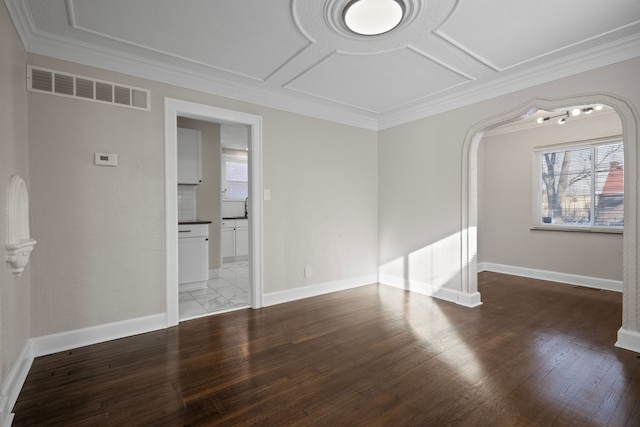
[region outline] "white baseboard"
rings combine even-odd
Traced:
[[[31,339],[33,356],[37,357],[71,349],[131,336],[153,331],[167,328],[167,317],[165,313],[153,315],[137,318],[70,331],[38,337]]]
[[[381,275],[378,281],[382,284],[402,289],[451,302],[470,308],[476,307],[482,305],[480,292],[468,294],[445,288],[438,288],[423,282],[413,281],[394,276],[385,275]]]
[[[616,347],[635,352],[640,354],[640,332],[630,330],[622,328],[619,328],[617,336],[618,338],[615,344]]]
[[[307,298],[350,289],[371,284],[377,283],[378,279],[377,275],[366,276],[307,286],[288,290],[269,293],[263,295],[263,304],[265,307]]]
[[[6,427],[10,427],[14,417],[12,411],[17,399],[26,379],[34,358],[32,350],[32,343],[30,339],[24,346],[10,370],[2,385],[2,393],[0,396],[0,426]]]
[[[598,289],[622,292],[622,281],[599,278],[556,272],[504,265],[486,262],[478,263],[478,272],[488,271],[537,279],[561,283],[588,287]]]
[[[178,284],[178,290],[179,292],[183,292],[187,291],[187,292],[204,289],[207,289],[208,285],[208,281],[202,281],[198,282],[194,282]]]
[[[248,261],[248,256],[246,255],[244,255],[242,256],[226,257],[222,259],[223,264],[234,263],[239,262]]]
[[[2,384],[2,393],[0,397],[0,427],[10,427],[14,416],[12,411],[35,357],[42,356],[84,346],[126,337],[161,329],[165,329],[167,325],[167,318],[166,313],[154,315],[60,333],[33,338],[29,340],[22,350]]]
[[[210,269],[209,272],[209,278],[211,279],[218,278],[222,277],[222,268],[218,268],[214,269]]]

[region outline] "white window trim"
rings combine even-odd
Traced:
[[[223,186],[222,195],[222,200],[228,202],[236,202],[240,201],[244,202],[246,200],[243,198],[227,198],[226,195],[227,180],[226,177],[226,163],[227,159],[238,161],[246,163],[248,168],[248,158],[241,155],[231,154],[227,153],[223,153],[222,156],[221,178],[222,188]],[[249,183],[249,178],[247,178],[247,186]]]
[[[540,177],[542,172],[541,167],[540,156],[545,153],[566,149],[590,148],[599,145],[618,142],[624,142],[622,135],[609,136],[611,137],[582,140],[559,144],[547,145],[539,147],[535,147],[533,151],[533,169],[534,173],[532,187],[533,185],[532,225],[531,230],[573,232],[623,234],[624,226],[605,226],[554,224],[541,223],[542,216],[540,198],[540,193],[542,184]],[[592,179],[592,191],[595,184]],[[592,211],[595,205],[592,203]],[[626,184],[625,186],[625,197],[626,195]],[[594,217],[593,212],[591,217]]]

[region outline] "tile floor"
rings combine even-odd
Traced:
[[[249,288],[250,284],[248,270],[248,261],[240,261],[242,262],[229,263],[223,264],[222,273],[222,277],[211,279],[207,282],[207,288],[190,291],[179,292],[179,320],[185,320],[200,317],[213,313],[229,311],[250,306],[249,301]]]

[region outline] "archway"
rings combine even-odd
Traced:
[[[638,113],[630,103],[620,97],[605,93],[595,93],[555,99],[534,98],[515,108],[498,115],[486,118],[470,128],[465,137],[463,148],[462,165],[461,223],[462,245],[461,261],[462,271],[462,292],[467,293],[477,293],[477,228],[478,206],[477,194],[478,162],[478,146],[485,132],[500,126],[525,118],[539,109],[552,110],[570,106],[597,103],[605,104],[613,108],[621,119],[625,149],[625,168],[627,172],[624,186],[625,193],[623,251],[623,312],[622,325],[618,333],[617,347],[640,352],[640,294],[638,283],[638,256],[640,252],[637,233],[638,227],[638,186],[637,182],[638,166],[638,146],[640,142],[638,131]]]

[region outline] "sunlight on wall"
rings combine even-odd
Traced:
[[[443,288],[460,291],[460,275],[462,266],[461,257],[461,233],[457,232],[440,240],[385,263],[380,266],[379,271],[380,275],[388,279],[405,281],[405,290],[410,288],[407,286],[416,287],[415,291],[422,293],[431,294]]]
[[[460,254],[460,233],[456,233],[452,235],[425,247],[414,251],[408,255],[408,279],[415,281],[423,281],[437,289],[443,288],[450,284],[454,285],[457,283],[452,283],[454,278],[460,274],[461,267]]]

